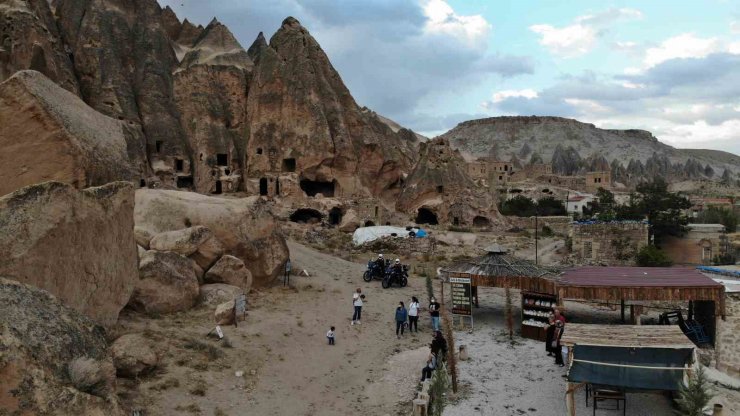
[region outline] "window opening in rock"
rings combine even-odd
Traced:
[[[219,181],[216,181],[215,186],[215,190],[214,194],[221,194],[222,192],[222,183],[219,179]]]
[[[140,179],[140,187],[144,188],[145,186],[146,188],[146,183],[145,179]]]
[[[318,223],[322,220],[323,216],[320,212],[314,209],[306,208],[301,208],[292,213],[290,217],[290,221],[298,223],[306,223],[313,224]]]
[[[202,161],[203,159],[203,153],[200,153],[199,156],[199,160]]]
[[[300,186],[307,196],[314,196],[321,193],[324,197],[333,197],[335,190],[335,182],[317,181],[313,181],[306,179],[300,179]]]
[[[264,196],[268,195],[268,183],[267,178],[260,178],[259,183],[259,191],[260,195]]]
[[[283,159],[282,164],[282,171],[287,172],[295,172],[296,166],[296,160],[293,158],[286,158],[288,159]]]
[[[438,185],[436,189],[437,189],[437,193],[443,193],[444,191],[444,187],[442,185]]]
[[[175,162],[175,170],[178,172],[182,172],[184,168],[184,161],[181,159],[176,159]]]
[[[226,176],[230,175],[231,172],[230,169],[225,169],[224,171],[225,175],[228,175]]]
[[[438,225],[438,220],[436,214],[430,210],[426,208],[419,208],[417,212],[416,223],[419,224],[423,224]]]
[[[375,206],[374,212],[376,213],[374,215],[377,219],[379,212],[379,207],[377,206]]]
[[[476,227],[489,227],[490,225],[490,221],[487,217],[479,216],[475,216],[473,219],[473,225]]]
[[[329,212],[329,223],[332,225],[339,225],[341,222],[343,215],[341,209],[337,207],[333,207]]]
[[[257,148],[256,153],[256,154],[260,155],[264,153],[263,152],[262,148]]]
[[[460,222],[458,217],[453,217],[453,225],[457,226],[460,225]]]
[[[373,221],[367,220],[369,221],[365,221],[364,226],[367,227],[375,226],[375,223]]]
[[[156,141],[155,144],[157,153],[161,153],[163,145],[163,142],[161,141]]]
[[[276,179],[275,182],[275,195],[278,196],[280,195],[280,184],[279,179]]]
[[[218,155],[217,153],[217,165],[220,166],[227,166],[228,164],[228,155],[219,153]]]
[[[193,179],[192,176],[178,176],[176,182],[176,186],[179,188],[187,188],[192,187],[193,183]]]

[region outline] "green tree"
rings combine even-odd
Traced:
[[[499,208],[502,215],[513,215],[521,217],[527,217],[536,215],[536,203],[531,199],[522,195],[518,195],[510,199],[501,202]]]
[[[653,245],[648,245],[640,249],[635,258],[637,265],[643,267],[666,267],[671,266],[672,262],[671,261],[664,252]]]
[[[536,208],[538,215],[543,216],[554,216],[567,215],[566,209],[562,201],[550,196],[538,200],[536,204]]]
[[[691,207],[690,201],[681,194],[669,192],[667,182],[659,177],[652,182],[638,184],[636,192],[631,198],[627,213],[639,212],[647,216],[650,226],[650,231],[658,245],[664,236],[682,236],[686,231],[686,226],[689,220],[683,211]]]
[[[676,399],[677,413],[682,416],[704,416],[704,408],[706,408],[713,396],[709,389],[709,381],[706,376],[703,367],[699,366],[697,370],[690,375],[688,385],[681,385]]]
[[[712,205],[698,214],[694,221],[695,223],[708,224],[720,224],[724,225],[727,232],[732,233],[737,230],[738,220],[738,216],[731,210],[713,206]]]

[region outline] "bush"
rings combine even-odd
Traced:
[[[682,416],[703,416],[705,408],[713,396],[709,390],[709,382],[706,377],[703,367],[699,366],[697,370],[691,374],[687,387],[682,385],[681,386],[678,393],[678,397],[675,399],[678,409],[677,413]]]
[[[737,260],[735,256],[731,254],[721,254],[723,255],[718,255],[714,257],[712,261],[714,265],[733,265],[735,264]]]
[[[522,195],[518,195],[510,199],[501,202],[499,208],[502,215],[512,215],[522,217],[527,217],[536,215],[536,203],[531,199]]]
[[[550,237],[554,236],[554,232],[553,231],[549,226],[546,225],[541,228],[540,236],[543,237]]]
[[[718,223],[724,225],[727,232],[730,233],[737,231],[738,217],[732,210],[711,206],[705,210],[698,214],[698,215],[694,222],[708,224],[716,224]]]
[[[640,249],[636,257],[636,262],[638,266],[645,267],[666,267],[671,266],[672,262],[663,251],[652,245],[648,245]]]
[[[438,364],[436,369],[433,374],[429,388],[430,402],[430,409],[428,414],[432,416],[441,416],[446,405],[446,394],[449,387],[449,380],[447,372],[446,364],[440,360],[438,360]]]

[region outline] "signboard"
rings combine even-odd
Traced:
[[[242,316],[246,313],[246,295],[244,294],[239,294],[235,299],[235,313],[237,317]]]
[[[449,281],[451,285],[452,307],[451,312],[456,315],[472,316],[472,301],[471,282],[471,278],[450,277]]]

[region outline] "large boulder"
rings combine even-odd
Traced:
[[[150,241],[150,250],[171,251],[185,256],[189,256],[197,251],[199,246],[213,237],[212,232],[207,228],[203,226],[196,226],[179,230],[162,232],[154,236]]]
[[[150,250],[142,256],[139,267],[140,279],[131,298],[129,305],[136,310],[151,314],[169,313],[187,310],[193,307],[198,299],[199,291],[199,283],[190,259],[173,252],[162,252]]]
[[[200,296],[199,300],[201,304],[213,306],[236,299],[237,296],[244,294],[244,290],[243,288],[231,285],[219,283],[214,283],[212,284],[206,284],[201,286],[200,291]]]
[[[134,190],[131,184],[119,182],[80,191],[69,185],[56,182],[47,182],[22,189],[0,198],[0,275],[44,289],[55,295],[64,303],[106,326],[116,322],[119,312],[127,303],[139,278],[137,269],[138,255],[133,233]]]
[[[140,334],[126,334],[115,340],[111,346],[111,351],[114,364],[118,374],[123,377],[137,377],[146,373],[154,369],[158,363],[158,356],[145,337]]]
[[[0,196],[27,186],[46,181],[57,181],[71,184],[78,188],[101,185],[114,181],[138,181],[146,175],[142,168],[144,161],[144,150],[140,130],[121,121],[100,114],[75,95],[57,85],[41,73],[34,71],[19,71],[0,85],[0,146],[3,150],[0,155]]]
[[[342,232],[352,233],[358,228],[360,228],[361,224],[360,219],[356,211],[350,208],[343,216],[338,228]]]
[[[67,307],[47,292],[12,280],[0,278],[0,414],[16,415],[78,415],[113,416],[124,415],[115,397],[115,372],[108,352],[104,330],[90,319]]]
[[[194,260],[202,269],[207,270],[222,256],[225,250],[223,246],[217,238],[214,236],[202,243],[194,253],[190,255],[190,258]]]
[[[224,255],[206,272],[204,280],[209,283],[223,283],[242,288],[248,291],[252,284],[252,275],[246,267],[243,261],[235,257],[228,255]]]
[[[215,310],[214,314],[214,318],[217,325],[229,325],[234,323],[235,315],[234,309],[235,307],[235,300],[231,300],[218,305]]]
[[[246,264],[254,279],[255,285],[265,285],[273,281],[282,271],[282,266],[288,258],[288,248],[277,221],[270,211],[269,202],[257,197],[238,199],[230,199],[207,196],[189,192],[149,189],[138,189],[136,193],[135,220],[137,226],[146,229],[155,234],[200,225],[208,227],[222,244],[226,253],[238,258]]]

